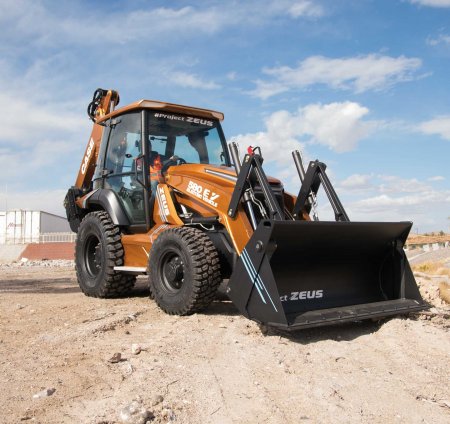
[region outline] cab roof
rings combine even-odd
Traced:
[[[191,114],[197,117],[200,117],[216,119],[222,121],[225,115],[221,112],[200,108],[152,100],[144,100],[144,99],[117,109],[106,115],[98,119],[98,123],[130,111],[142,109],[147,109],[164,111],[183,114]]]

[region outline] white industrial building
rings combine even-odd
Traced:
[[[75,236],[71,231],[67,218],[42,211],[38,211],[17,209],[0,212],[0,244],[18,244],[35,243],[57,241],[73,241]]]

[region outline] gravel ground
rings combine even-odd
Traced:
[[[366,322],[306,330],[288,335],[271,331],[261,331],[258,325],[240,316],[229,301],[216,301],[205,313],[184,317],[165,315],[148,297],[145,279],[141,278],[129,297],[106,300],[89,298],[80,293],[71,261],[47,261],[40,263],[27,262],[0,266],[0,388],[0,422],[7,424],[20,422],[101,424],[150,422],[157,423],[390,423],[450,423],[450,336],[450,307],[439,298],[438,280],[422,273],[416,277],[422,294],[432,307],[428,312],[377,322]]]

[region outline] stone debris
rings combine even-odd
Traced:
[[[155,406],[163,402],[164,401],[164,397],[161,395],[157,395],[153,398],[152,402],[152,406]]]
[[[154,415],[143,406],[142,401],[138,399],[139,400],[134,400],[128,405],[121,409],[120,414],[119,412],[119,417],[122,423],[131,424],[144,424],[148,422],[154,418]]]
[[[142,347],[138,344],[137,343],[133,343],[131,346],[131,350],[132,354],[137,355],[142,351]]]
[[[30,260],[26,258],[23,258],[18,261],[13,262],[9,263],[4,263],[0,264],[0,269],[16,268],[27,267],[41,267],[62,268],[68,268],[66,267],[74,268],[74,261],[72,260]]]
[[[450,304],[450,283],[448,282],[441,281],[439,284],[439,295],[442,300],[448,304]]]
[[[122,372],[124,376],[128,376],[132,374],[135,370],[135,369],[131,363],[125,360],[123,363],[122,368]]]
[[[161,412],[161,418],[167,421],[174,421],[176,418],[174,411],[170,408],[165,407]]]
[[[114,353],[114,355],[110,358],[108,360],[109,363],[118,363],[122,361],[123,360],[120,352],[116,352],[118,353]]]
[[[137,319],[138,314],[137,313],[133,313],[128,315],[129,320],[134,321]]]
[[[33,395],[33,399],[39,399],[43,398],[48,397],[54,394],[56,390],[55,388],[48,388],[46,389],[41,391]]]

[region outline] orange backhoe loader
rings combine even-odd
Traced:
[[[285,192],[281,182],[266,175],[262,167],[263,159],[260,148],[250,148],[241,163],[236,143],[227,145],[221,126],[224,114],[214,111],[145,99],[116,110],[120,96],[116,91],[97,89],[87,111],[94,125],[74,186],[69,189],[65,199],[65,207],[72,230],[77,232],[75,259],[78,283],[85,295],[104,298],[122,295],[132,287],[138,274],[148,274],[150,293],[161,309],[170,314],[188,315],[206,308],[215,297],[218,286],[225,280],[227,295],[243,315],[263,324],[289,330],[407,313],[425,308],[403,248],[412,222],[351,222],[326,174],[326,165],[318,160],[310,162],[305,171],[299,151],[292,154],[300,179],[300,187],[297,197]],[[334,211],[335,221],[319,221],[314,206],[319,187],[324,189]]]

